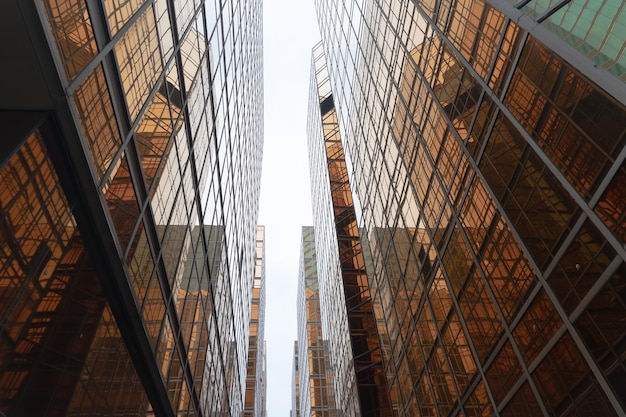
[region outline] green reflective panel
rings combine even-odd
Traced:
[[[624,53],[624,34],[626,30],[626,6],[621,2],[608,0],[602,1],[595,0],[583,3],[577,2],[570,2],[543,22],[547,28],[588,57],[595,63],[608,70],[617,77],[626,81],[626,57]]]
[[[546,12],[551,9],[562,0],[534,0],[525,5],[521,9],[524,13],[534,18],[541,16]]]

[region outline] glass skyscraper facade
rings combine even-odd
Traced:
[[[312,188],[313,214],[315,226],[315,235],[322,327],[324,338],[327,342],[329,361],[334,372],[334,384],[338,408],[343,416],[389,416],[391,412],[382,365],[382,359],[371,298],[371,289],[367,280],[366,261],[360,239],[355,209],[348,177],[348,170],[343,148],[333,96],[330,88],[327,68],[321,43],[313,49],[308,125]]]
[[[264,334],[265,324],[265,226],[258,226],[256,238],[255,268],[250,319],[248,360],[246,378],[247,376],[245,402],[244,417],[265,417],[266,395],[266,355]]]
[[[345,159],[362,247],[382,358],[393,415],[404,416],[515,416],[626,415],[626,249],[626,111],[625,58],[626,9],[621,2],[465,0],[432,1],[315,1],[323,44],[314,49],[314,60],[325,54],[328,77],[316,98],[310,100],[310,114],[331,95]],[[322,156],[327,123],[309,129],[312,173],[324,169]],[[316,234],[337,214],[338,197],[313,199],[324,219],[315,218]],[[313,190],[333,184],[332,173],[311,178]]]
[[[262,26],[261,2],[168,0],[143,1],[9,0],[0,4],[0,25],[4,40],[0,49],[1,68],[0,115],[4,129],[0,152],[0,412],[8,416],[89,416],[93,415],[176,416],[240,415],[244,414],[249,343],[261,334],[260,267],[257,219],[263,137]]]
[[[337,407],[334,395],[333,380],[333,371],[330,364],[329,355],[327,344],[323,337],[319,284],[317,274],[317,265],[315,235],[314,227],[307,226],[302,228],[301,252],[297,298],[297,309],[298,339],[294,347],[294,356],[292,390],[292,417],[338,417]]]

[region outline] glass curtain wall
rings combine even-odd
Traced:
[[[14,186],[2,189],[2,251],[0,337],[0,392],[0,411],[7,415],[214,415],[241,415],[244,407],[250,319],[255,278],[257,221],[263,136],[262,25],[261,1],[123,0],[39,0],[18,5],[17,21],[24,20],[37,48],[50,48],[37,56],[50,91],[64,92],[53,98],[46,133],[33,133],[8,160],[3,159],[0,168]],[[2,97],[3,106],[10,106],[12,97]]]
[[[624,351],[626,309],[624,236],[626,204],[623,191],[626,168],[623,50],[613,39],[624,24],[620,3],[455,0],[451,1],[357,1],[341,2],[318,0],[316,6],[332,89],[361,228],[373,256],[369,276],[377,288],[374,303],[386,374],[396,415],[534,416],[539,415],[623,415],[626,405]],[[615,86],[608,91],[599,85]]]

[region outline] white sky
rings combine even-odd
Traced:
[[[264,98],[265,104],[264,149],[259,224],[266,226],[266,293],[265,338],[267,342],[267,417],[288,417],[291,406],[291,388],[293,343],[296,338],[296,295],[301,233],[301,226],[312,225],[306,137],[306,126],[311,55],[312,48],[320,39],[312,0],[264,0]]]

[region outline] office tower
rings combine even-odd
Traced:
[[[300,417],[300,403],[299,396],[300,398],[299,371],[299,366],[298,339],[294,343],[293,359],[292,366],[292,381],[291,404],[290,417]]]
[[[252,295],[252,302],[250,318],[249,341],[244,417],[265,417],[266,384],[265,363],[266,356],[264,335],[265,299],[265,226],[257,226],[255,262],[254,281]]]
[[[370,289],[367,279],[365,260],[360,241],[355,208],[353,203],[333,96],[329,88],[328,74],[322,48],[319,44],[313,51],[308,126],[312,187],[313,214],[315,226],[315,239],[318,256],[317,263],[322,321],[324,332],[324,339],[328,340],[330,363],[335,372],[334,378],[337,406],[345,416],[387,416],[391,413],[383,370]]]
[[[626,334],[623,324],[626,319],[626,193],[626,106],[624,38],[626,19],[621,1],[571,2],[489,0],[336,2],[317,0],[316,5],[330,81],[323,96],[332,96],[345,153],[363,248],[371,251],[371,264],[367,270],[393,413],[400,416],[493,415],[509,416],[624,415],[626,404]],[[316,200],[316,204],[331,206],[330,200]],[[324,165],[314,161],[312,171]]]
[[[222,3],[160,0],[149,1],[9,0],[0,4],[0,30],[5,40],[0,47],[0,118],[4,127],[0,150],[0,413],[9,416],[172,416],[243,415],[251,307],[255,282],[255,248],[262,141],[262,58],[260,1]]]
[[[341,416],[337,411],[333,387],[333,371],[329,361],[327,344],[324,339],[323,334],[317,266],[315,234],[314,228],[310,226],[302,227],[301,254],[298,284],[297,303],[298,339],[294,347],[294,366],[293,371],[294,379],[292,387],[292,416],[331,417]]]

